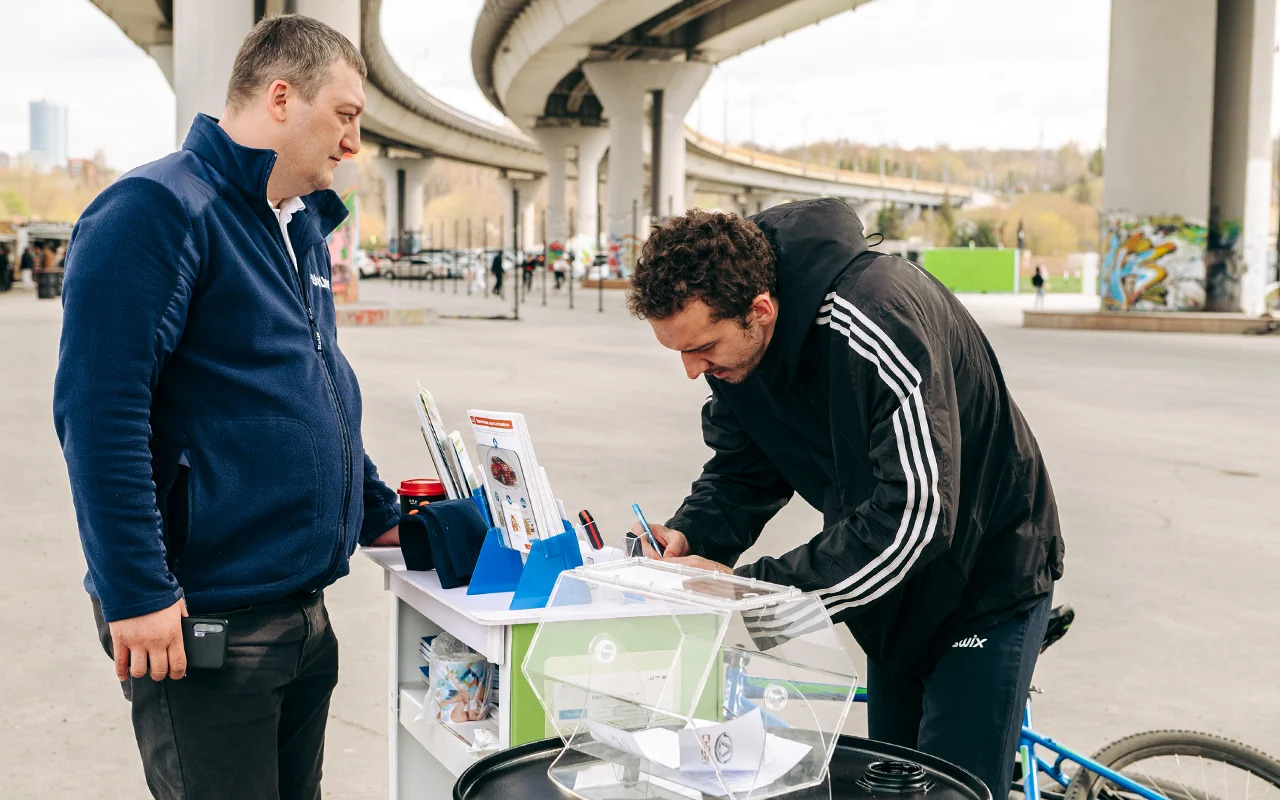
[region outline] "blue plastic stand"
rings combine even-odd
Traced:
[[[522,561],[519,551],[505,546],[499,529],[495,527],[488,530],[467,590],[468,595],[515,591],[520,581],[523,568]]]
[[[566,533],[533,542],[510,607],[513,610],[545,607],[561,571],[583,566],[581,552],[576,534],[566,522]]]
[[[519,551],[505,546],[499,529],[495,527],[488,530],[467,590],[468,595],[504,592],[515,592],[509,608],[517,610],[545,607],[559,575],[563,571],[584,565],[576,534],[568,523],[564,523],[566,532],[547,539],[533,541],[528,557],[523,562]],[[574,602],[572,598],[565,598],[569,602]]]

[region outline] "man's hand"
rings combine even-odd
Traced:
[[[655,537],[664,548],[664,555],[660,556],[654,551],[638,520],[632,527],[632,533],[636,534],[642,546],[643,553],[646,557],[656,559],[661,558],[672,559],[689,555],[690,547],[687,539],[682,532],[659,525],[649,525]]]
[[[117,678],[123,682],[129,674],[139,679],[149,674],[153,680],[160,681],[166,678],[181,679],[186,673],[187,663],[182,635],[182,618],[188,616],[184,599],[180,598],[176,603],[165,609],[141,616],[109,623]]]
[[[398,524],[371,541],[368,546],[372,547],[393,546],[399,546],[400,544],[398,529]]]
[[[729,567],[719,563],[711,561],[699,556],[695,556],[675,557],[667,556],[663,560],[668,562],[710,571],[732,574],[733,570]]]

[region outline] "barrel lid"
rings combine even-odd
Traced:
[[[992,800],[990,792],[975,776],[963,769],[941,759],[907,748],[850,736],[841,736],[832,757],[829,782],[786,795],[787,800],[890,800]],[[554,783],[547,775],[547,770],[562,750],[563,744],[558,737],[517,746],[481,759],[462,773],[454,788],[453,800],[566,800],[575,797]]]

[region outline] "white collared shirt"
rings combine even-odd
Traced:
[[[298,269],[298,262],[291,243],[287,227],[293,216],[296,212],[305,208],[305,204],[299,196],[282,200],[278,206],[271,206],[272,210],[279,223],[287,251],[297,271]]]

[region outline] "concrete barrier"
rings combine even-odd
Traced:
[[[1261,333],[1280,329],[1280,318],[1265,316],[1259,317],[1233,313],[1187,312],[1131,312],[1024,310],[1022,327],[1091,330],[1231,334]]]
[[[338,326],[407,325],[423,325],[435,323],[438,315],[434,309],[415,307],[363,306],[359,305],[341,306],[336,307],[336,318]]]

